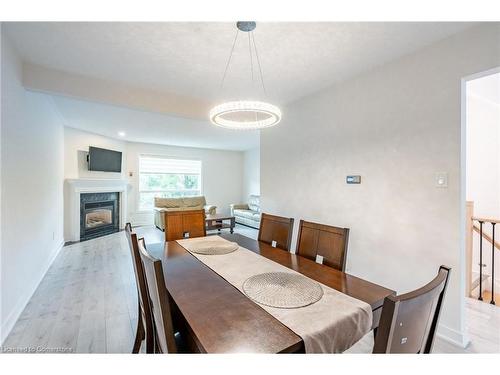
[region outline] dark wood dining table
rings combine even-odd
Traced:
[[[177,319],[181,319],[198,350],[207,353],[226,353],[233,352],[256,353],[283,353],[304,352],[303,339],[288,328],[190,253],[175,241],[170,241],[163,244],[150,244],[147,250],[162,261],[165,281],[177,315]],[[384,298],[395,293],[394,291],[288,252],[238,234],[220,234],[223,238],[236,242],[243,247],[334,289],[370,304],[373,312],[373,328],[377,328]]]

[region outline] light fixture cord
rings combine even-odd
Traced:
[[[252,51],[251,38],[251,33],[253,36],[253,31],[252,31],[248,33],[248,40],[249,44],[250,60],[251,69],[252,87],[252,92],[254,88],[254,86],[253,61]],[[258,122],[258,112],[256,111],[254,111],[254,121],[257,122]]]
[[[254,33],[252,32],[251,31],[256,57],[256,59],[258,64],[261,80],[262,85],[264,93],[267,97],[267,93],[266,88],[264,82],[262,70],[258,53],[255,41]]]
[[[235,46],[238,37],[239,31],[239,29],[237,29],[235,37],[233,43],[231,51],[226,65],[221,83],[221,89],[223,88],[227,72],[231,61]]]
[[[254,80],[254,76],[253,71],[254,71],[253,66],[253,59],[251,45],[251,40],[250,31],[248,34],[248,42],[250,58],[251,77],[251,82],[253,87]]]

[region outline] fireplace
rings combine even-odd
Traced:
[[[106,192],[104,193],[84,193],[80,194],[80,241],[83,241],[109,234],[114,233],[119,231],[119,220],[120,216],[119,209],[120,205],[119,200],[120,195],[119,192]]]

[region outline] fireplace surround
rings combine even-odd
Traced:
[[[114,207],[114,216],[105,207],[99,207],[99,204],[89,207],[91,210],[88,220],[89,226],[98,227],[105,224],[101,223],[108,220],[110,213],[115,220],[118,230],[123,229],[126,221],[127,203],[127,192],[128,188],[126,180],[116,179],[65,179],[65,219],[65,242],[76,242],[81,240],[82,221],[81,220],[81,204],[82,197],[89,193],[111,193],[118,196],[116,204]],[[102,200],[101,199],[93,201],[95,203],[108,200]]]

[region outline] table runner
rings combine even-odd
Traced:
[[[320,283],[324,293],[322,299],[311,305],[295,309],[280,309],[256,303],[303,339],[306,353],[339,353],[348,349],[370,331],[372,324],[372,310],[370,305]],[[235,287],[244,295],[242,288],[244,281],[254,275],[269,272],[280,272],[299,273],[240,246],[237,250],[231,253],[222,255],[203,255],[189,252]],[[207,240],[228,241],[218,236],[211,236],[176,241],[188,251],[191,244]]]

